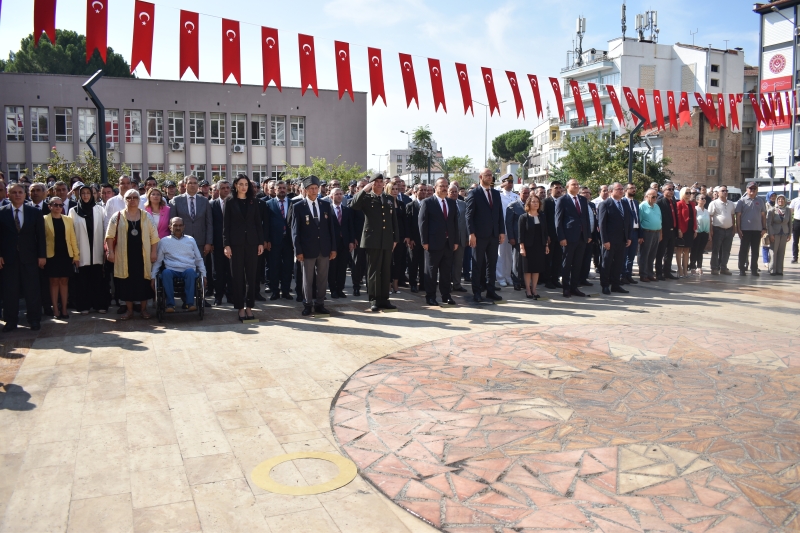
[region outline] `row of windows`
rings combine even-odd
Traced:
[[[29,107],[31,137],[33,142],[51,142],[50,131],[49,109],[45,107]],[[21,142],[25,139],[24,107],[20,106],[5,106],[7,140]],[[73,116],[72,109],[55,107],[55,142],[73,142]],[[123,130],[126,143],[142,143],[142,112],[138,110],[123,110]],[[151,144],[164,144],[164,122],[163,111],[148,111],[145,115],[147,142]],[[192,144],[206,144],[206,114],[202,112],[189,112],[188,142]],[[169,110],[167,120],[169,142],[186,143],[185,112]],[[96,109],[78,108],[78,130],[80,142],[86,142],[96,130]],[[222,113],[210,113],[209,144],[224,145],[226,141],[226,115]],[[230,140],[233,145],[245,145],[247,141],[247,114],[231,114],[230,127]],[[255,146],[267,146],[267,115],[251,115],[250,143]],[[294,147],[305,147],[305,116],[289,116],[289,146]],[[272,115],[270,119],[270,141],[272,146],[286,147],[286,116]],[[105,130],[107,142],[118,143],[120,139],[119,110],[110,109],[105,111]]]

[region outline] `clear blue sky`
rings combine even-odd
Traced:
[[[399,131],[429,124],[445,155],[469,155],[480,166],[484,150],[484,110],[476,105],[476,117],[464,116],[453,62],[467,62],[474,99],[485,102],[486,96],[480,76],[480,66],[494,68],[499,100],[509,100],[501,106],[502,116],[489,118],[489,139],[512,128],[533,128],[537,123],[530,86],[521,86],[528,120],[514,119],[513,98],[503,71],[514,70],[519,76],[529,73],[543,77],[559,75],[575,32],[575,20],[580,14],[588,19],[584,48],[606,49],[606,41],[620,35],[620,2],[541,0],[513,1],[339,0],[287,2],[264,1],[214,2],[207,0],[157,0],[153,78],[176,79],[178,74],[178,10],[182,8],[250,23],[242,25],[242,67],[244,83],[261,85],[260,25],[275,27],[280,30],[283,85],[299,86],[297,32],[310,34],[316,37],[319,88],[336,89],[333,39],[350,42],[355,91],[369,91],[366,45],[383,49],[388,106],[368,104],[368,154],[386,153],[387,149],[403,147],[407,138]],[[718,47],[743,47],[747,64],[757,64],[758,18],[752,11],[752,0],[671,0],[667,2],[628,1],[628,36],[633,36],[634,15],[647,9],[659,10],[660,43],[692,42],[690,31],[696,31],[695,44]],[[0,17],[0,47],[3,56],[19,47],[20,39],[32,31],[33,0],[4,0]],[[201,17],[201,81],[221,81],[220,18]],[[109,45],[130,60],[134,0],[109,0]],[[406,109],[397,56],[398,51],[413,54],[421,108]],[[85,33],[85,0],[58,0],[57,27]],[[448,113],[434,113],[426,57],[442,60]],[[378,158],[370,156],[363,166],[377,167]],[[552,100],[552,94],[544,84],[542,98]],[[141,66],[136,75],[148,77]]]

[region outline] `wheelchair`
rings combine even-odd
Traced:
[[[155,282],[156,304],[156,315],[159,323],[163,322],[166,311],[166,295],[163,284],[162,278],[163,264],[156,276]],[[195,303],[199,315],[199,319],[203,321],[206,305],[205,298],[205,287],[202,276],[198,273],[197,279],[195,281]],[[184,299],[185,297],[185,281],[181,278],[175,278],[173,281],[174,293],[174,297]]]

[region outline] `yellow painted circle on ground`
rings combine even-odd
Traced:
[[[299,496],[319,494],[340,488],[351,482],[357,474],[357,466],[351,461],[342,456],[330,453],[320,452],[295,452],[274,457],[257,465],[251,473],[251,478],[256,485],[263,489],[274,493]],[[270,473],[274,467],[285,462],[300,459],[318,459],[328,461],[336,465],[339,470],[338,476],[327,482],[311,486],[299,487],[288,486],[278,483],[271,478]]]

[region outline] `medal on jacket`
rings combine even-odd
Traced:
[[[136,225],[132,223],[133,228],[131,231],[131,235],[135,237],[136,236],[138,236],[139,232]]]
[[[328,213],[324,213],[324,218],[327,219],[328,217]]]
[[[306,224],[309,225],[310,223],[310,215],[306,215],[305,217],[306,221]]]

